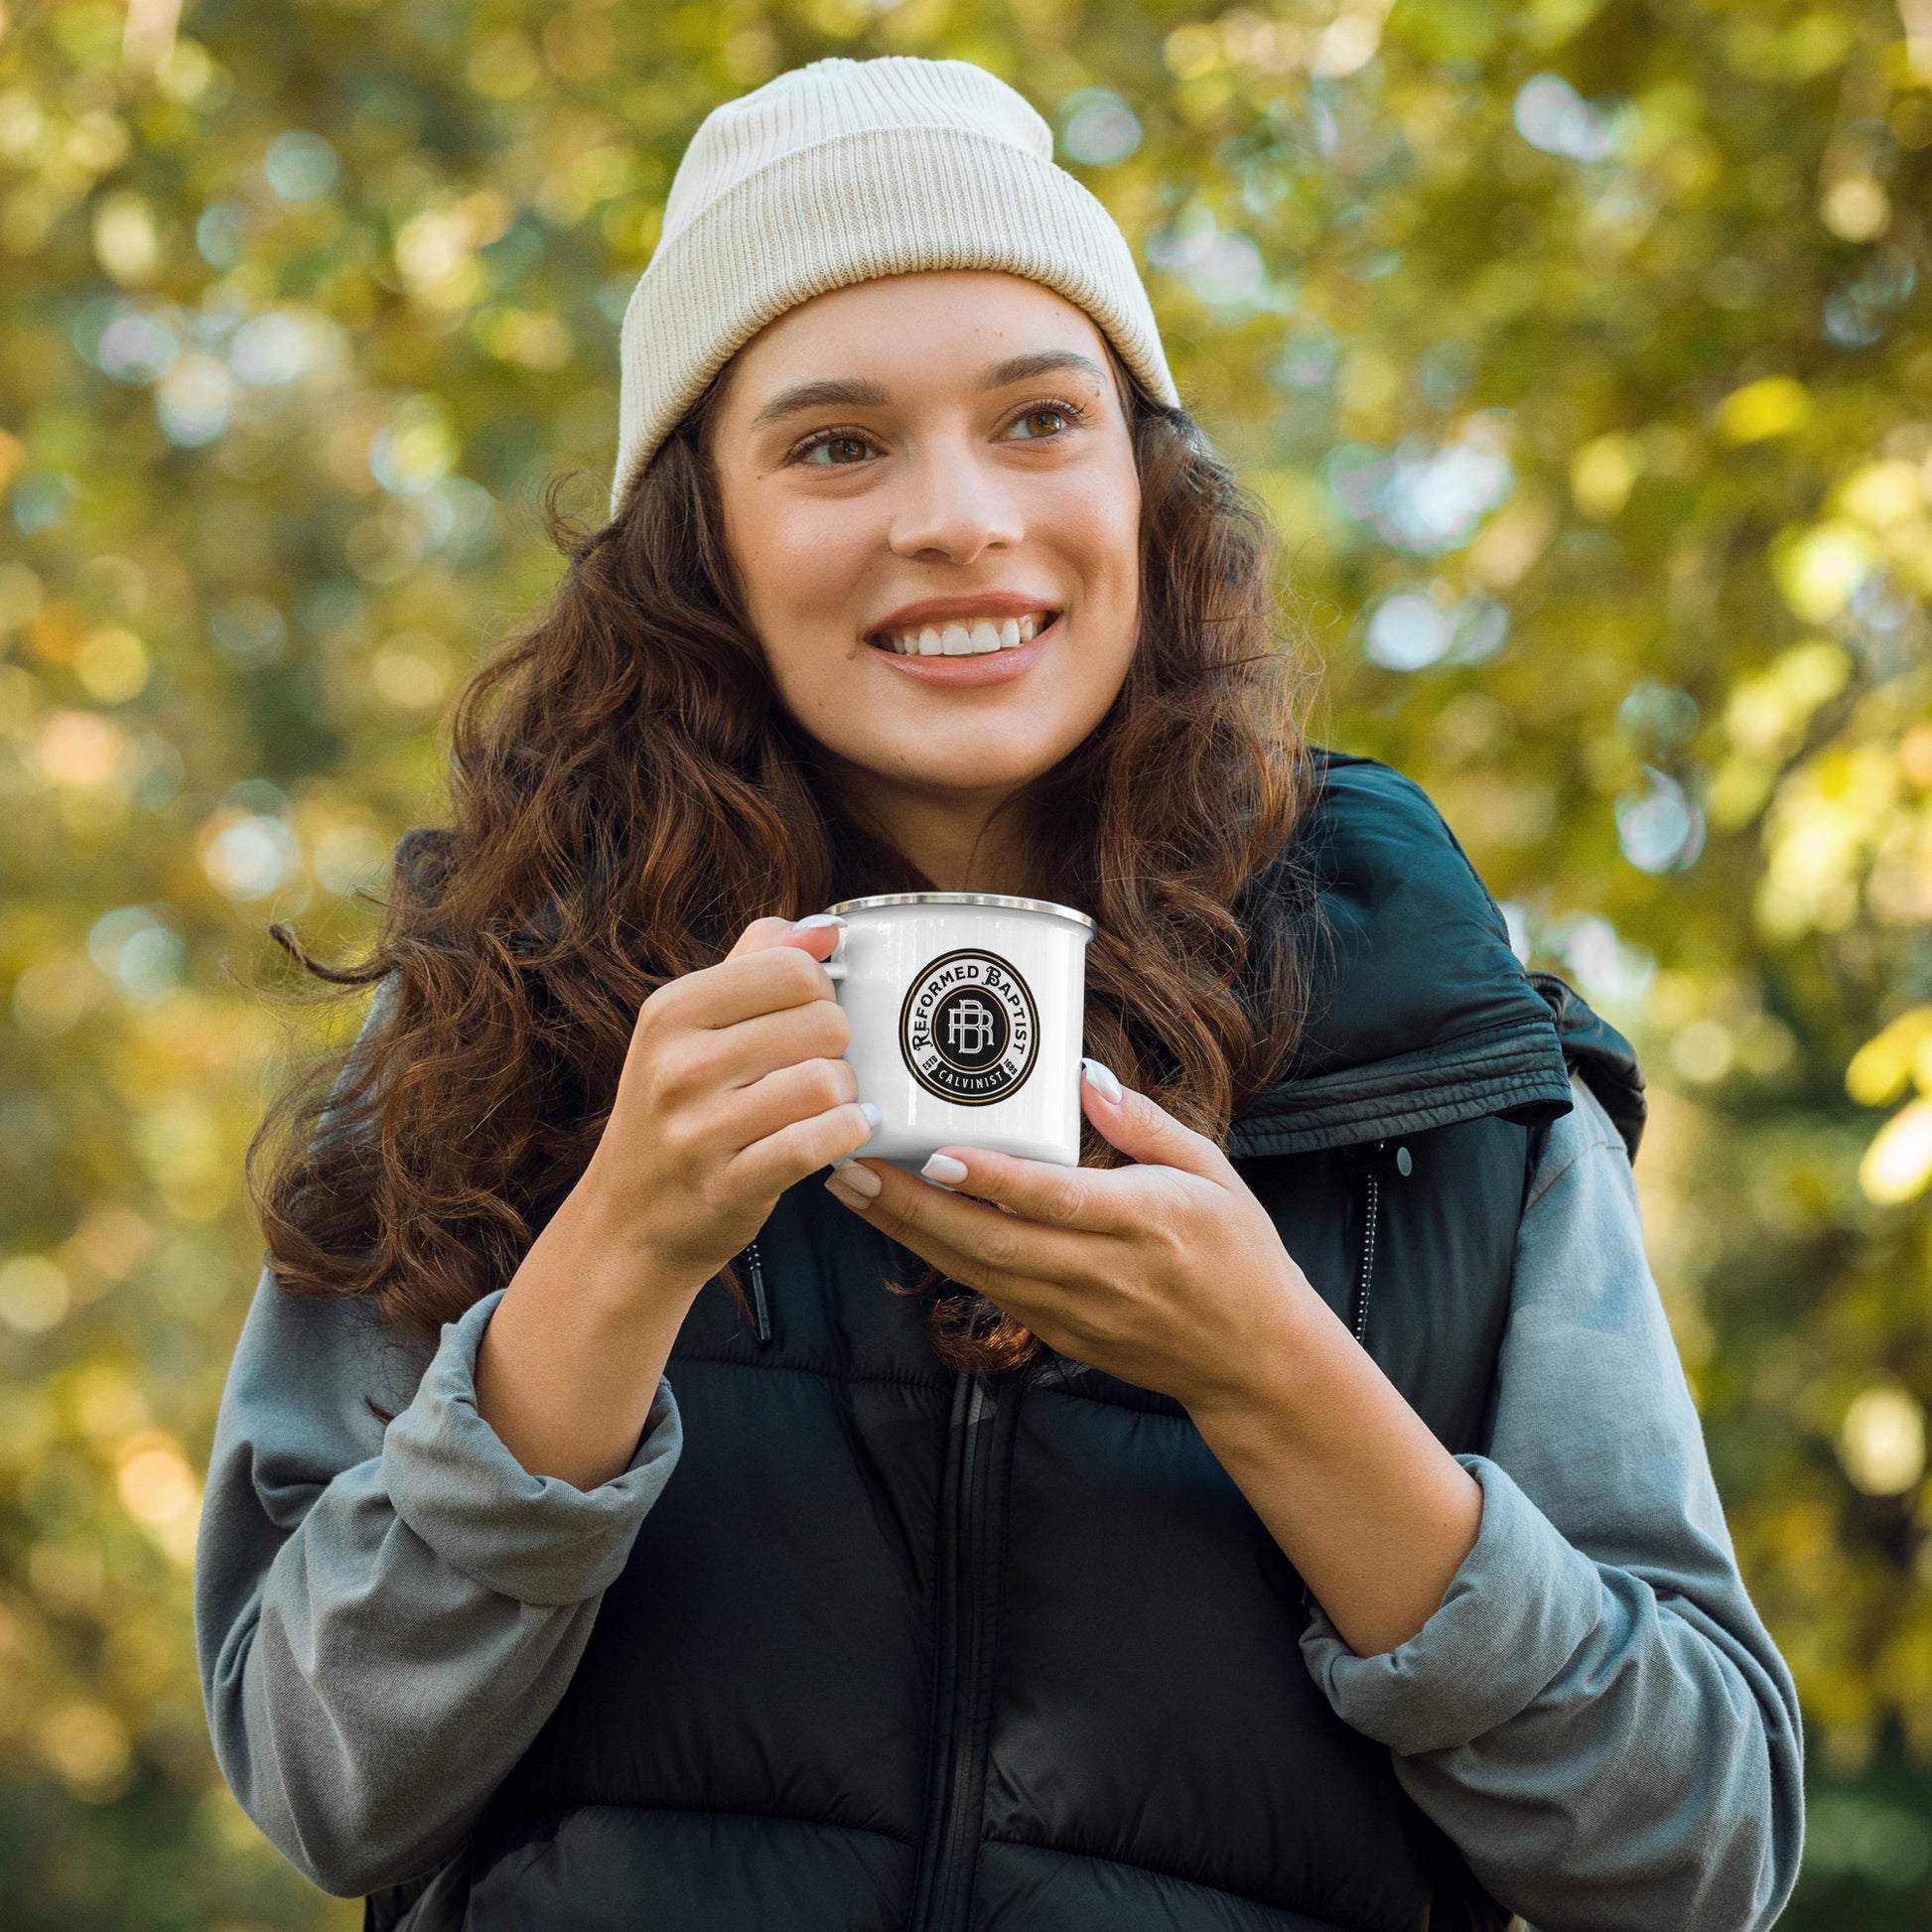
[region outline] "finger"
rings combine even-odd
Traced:
[[[1133,1232],[1144,1217],[1132,1198],[1138,1187],[1132,1170],[1105,1170],[1061,1167],[966,1146],[949,1146],[939,1151],[926,1166],[925,1176],[956,1192],[1000,1205],[1040,1224],[1121,1236]]]
[[[733,1089],[721,1097],[717,1113],[718,1131],[724,1144],[733,1154],[782,1129],[858,1099],[858,1076],[852,1067],[841,1059],[820,1057],[777,1068],[749,1086]]]
[[[740,935],[725,957],[735,959],[775,945],[791,930],[794,922],[778,917],[763,917],[752,921]]]
[[[838,1059],[850,1043],[851,1030],[845,1013],[830,1001],[810,1001],[798,1006],[757,1016],[728,1027],[695,1029],[684,1035],[693,1086],[716,1090],[748,1086],[782,1067],[817,1058]]]
[[[799,1006],[813,1000],[835,1001],[834,984],[821,964],[799,946],[774,945],[732,958],[669,983],[657,996],[663,1018],[688,1028],[723,1028],[767,1013]]]
[[[1114,1074],[1098,1061],[1084,1058],[1081,1091],[1083,1110],[1103,1139],[1138,1164],[1167,1166],[1228,1185],[1238,1180],[1231,1166],[1212,1141],[1183,1125],[1142,1092],[1122,1087]]]
[[[983,1293],[1018,1319],[1030,1324],[1061,1318],[1084,1290],[1082,1283],[1067,1284],[1014,1269],[999,1252],[989,1253],[984,1242],[972,1249],[956,1246],[938,1236],[930,1226],[914,1226],[896,1217],[889,1208],[879,1219],[881,1229],[950,1280]],[[841,1163],[825,1184],[835,1197],[872,1219],[879,1197],[862,1194],[859,1182],[880,1179],[871,1163],[856,1160]],[[1010,1221],[1014,1218],[991,1210],[996,1220]]]
[[[760,1196],[772,1196],[819,1170],[858,1151],[874,1133],[877,1119],[858,1102],[849,1102],[787,1125],[743,1149],[727,1164],[725,1172],[730,1184]]]
[[[948,1267],[954,1278],[984,1288],[992,1280],[1005,1277],[1064,1282],[1083,1281],[1107,1266],[1108,1236],[1036,1223],[966,1195],[951,1193],[885,1162],[857,1163],[880,1181],[880,1190],[863,1207],[865,1218],[897,1241],[931,1259],[928,1249],[940,1250],[973,1272],[961,1274]],[[839,1177],[850,1186],[851,1170]]]
[[[770,916],[753,921],[740,936],[726,957],[734,959],[778,946],[789,945],[805,951],[821,961],[829,956],[845,923],[838,914],[817,913],[795,922]]]

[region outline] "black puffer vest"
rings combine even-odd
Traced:
[[[750,1313],[715,1284],[698,1297],[668,1369],[684,1417],[684,1456],[601,1611],[569,1692],[449,1869],[370,1902],[370,1925],[525,1932],[1418,1932],[1504,1922],[1395,1780],[1387,1752],[1334,1718],[1297,1646],[1308,1616],[1302,1583],[1176,1403],[1056,1357],[1013,1377],[953,1377],[928,1352],[921,1306],[881,1287],[917,1267],[811,1179],[785,1193],[745,1262]],[[1500,915],[1427,798],[1385,766],[1334,757],[1303,838],[1326,916],[1321,1003],[1295,1071],[1233,1129],[1228,1150],[1308,1275],[1451,1451],[1483,1447],[1517,1230],[1537,1129],[1570,1107],[1566,1056],[1590,1075],[1634,1146],[1642,1086],[1627,1048],[1558,982],[1532,983],[1511,955]]]

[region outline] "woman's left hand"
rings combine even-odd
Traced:
[[[1083,1083],[1083,1108],[1101,1135],[1137,1164],[1116,1170],[1064,1169],[961,1147],[942,1150],[927,1167],[938,1187],[884,1163],[848,1162],[827,1184],[870,1221],[960,1283],[978,1289],[1064,1356],[1180,1400],[1210,1448],[1358,1655],[1387,1652],[1413,1636],[1433,1613],[1480,1531],[1482,1492],[1311,1286],[1282,1244],[1270,1217],[1216,1148],[1148,1100],[1095,1067]]]
[[[827,1187],[874,1225],[964,1286],[977,1289],[1064,1356],[1179,1400],[1191,1409],[1242,1400],[1244,1373],[1292,1338],[1317,1301],[1267,1213],[1214,1144],[1100,1068],[1081,1083],[1083,1108],[1098,1132],[1136,1164],[1116,1169],[1069,1169],[962,1146],[943,1149],[923,1170],[938,1186],[885,1163],[854,1161],[834,1171]]]

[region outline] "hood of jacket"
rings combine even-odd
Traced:
[[[1330,751],[1313,753],[1314,786],[1293,852],[1311,908],[1307,923],[1310,1017],[1302,1042],[1284,1076],[1230,1129],[1230,1156],[1273,1156],[1378,1141],[1492,1115],[1536,1128],[1570,1112],[1572,1068],[1587,1080],[1634,1154],[1644,1118],[1642,1079],[1631,1046],[1556,975],[1528,973],[1511,948],[1506,920],[1441,814],[1419,786],[1384,763]]]

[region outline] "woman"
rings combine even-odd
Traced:
[[[1301,748],[1257,523],[1180,411],[1131,256],[1020,97],[971,66],[820,62],[716,112],[693,140],[624,327],[621,441],[611,525],[581,543],[547,617],[483,674],[457,718],[453,827],[406,841],[378,947],[350,982],[381,984],[349,1064],[291,1104],[259,1186],[270,1250],[217,1427],[197,1591],[202,1660],[216,1752],[243,1805],[292,1860],[385,1927],[1207,1928],[1762,1927],[1789,1894],[1799,1843],[1799,1737],[1790,1680],[1745,1597],[1642,1249],[1627,1168],[1642,1105],[1628,1050],[1563,988],[1519,971],[1493,905],[1427,801],[1385,768]],[[1092,912],[1084,1167],[1072,1172],[951,1148],[918,1176],[870,1161],[818,906],[903,889],[1028,893]]]

